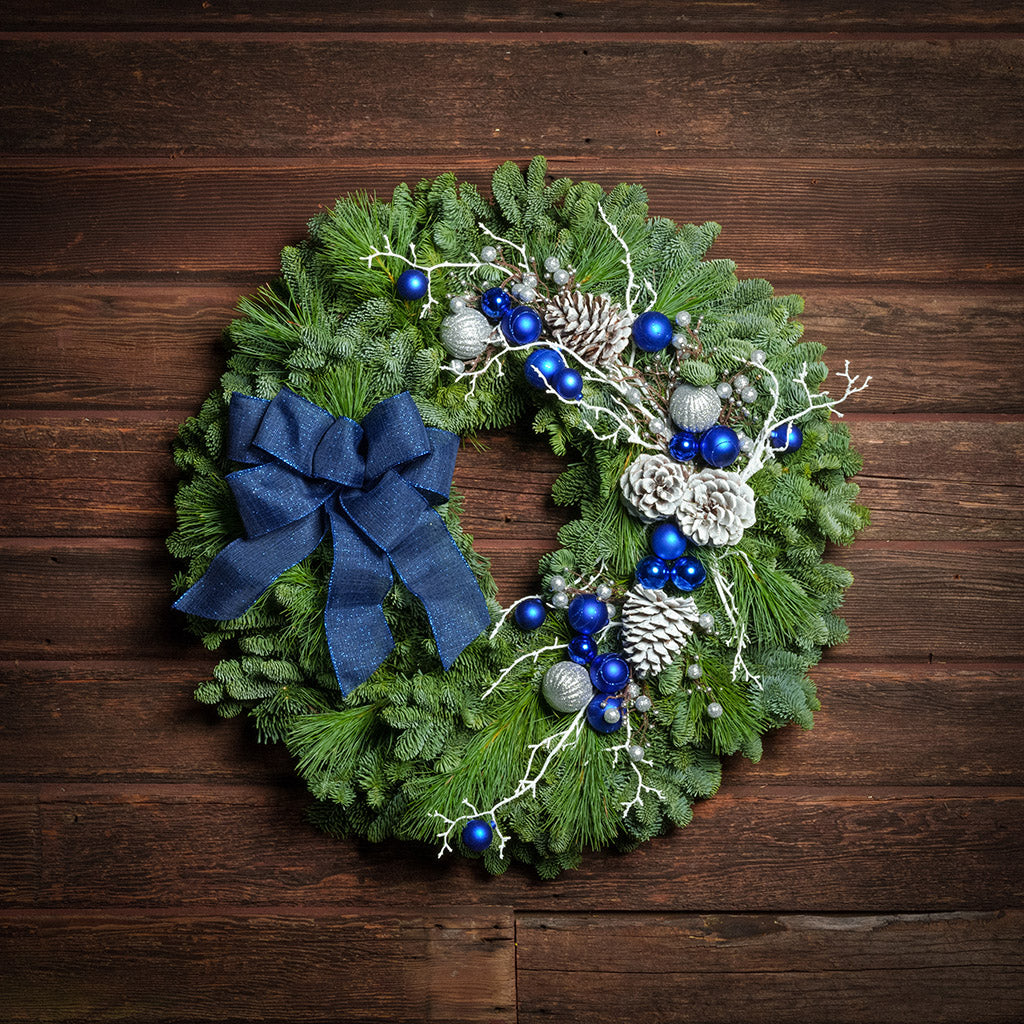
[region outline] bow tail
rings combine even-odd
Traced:
[[[296,522],[253,539],[237,539],[226,546],[213,560],[204,576],[173,604],[176,609],[205,618],[224,621],[234,619],[245,613],[281,574],[307,557],[321,543],[327,528],[326,519],[321,506]]]
[[[329,516],[334,548],[333,560],[324,619],[328,646],[335,673],[342,693],[347,695],[369,677],[394,648],[394,642],[381,605],[394,582],[387,556],[368,543],[330,502]]]

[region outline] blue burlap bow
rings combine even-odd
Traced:
[[[477,581],[433,506],[447,500],[459,442],[457,435],[424,426],[414,401],[406,391],[379,402],[360,423],[337,417],[285,388],[270,402],[235,392],[229,407],[229,458],[250,467],[227,475],[247,536],[230,543],[216,556],[203,577],[173,604],[175,608],[206,618],[229,621],[243,614],[284,571],[306,558],[331,530],[334,557],[324,618],[329,651],[340,688],[346,695],[371,675],[394,647],[381,604],[394,583],[391,568],[425,607],[444,669],[491,621]]]

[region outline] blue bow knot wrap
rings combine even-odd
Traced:
[[[232,541],[216,556],[203,577],[173,604],[178,610],[209,619],[230,620],[244,614],[282,573],[307,557],[330,531],[333,544],[333,560],[324,618],[330,656],[341,691],[348,694],[375,671],[395,646],[381,606],[394,581],[391,568],[425,607],[444,670],[491,623],[481,588],[433,505],[447,501],[460,438],[450,432],[426,427],[408,391],[380,401],[360,423],[334,415],[285,388],[271,401],[234,392],[229,407],[228,457],[249,467],[227,474],[247,536]]]

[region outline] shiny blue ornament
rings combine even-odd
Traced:
[[[480,300],[480,309],[489,320],[496,321],[501,320],[504,315],[511,307],[512,299],[510,295],[499,287],[494,287],[484,292]]]
[[[625,688],[629,680],[630,672],[629,665],[620,655],[609,653],[597,656],[590,666],[590,673],[591,681],[595,688],[601,692],[607,694],[617,693]]]
[[[589,635],[603,628],[608,623],[608,613],[606,604],[593,595],[577,595],[568,606],[567,616],[570,627],[577,633]]]
[[[565,366],[564,360],[558,351],[548,348],[541,348],[533,351],[526,360],[524,366],[524,374],[527,381],[534,387],[542,391],[546,390],[547,385]]]
[[[567,367],[557,373],[552,382],[553,386],[560,397],[569,401],[576,401],[582,396],[583,382],[581,375],[574,369]]]
[[[781,424],[770,431],[769,440],[771,447],[777,452],[782,453],[795,451],[802,445],[803,439],[802,429],[793,423]]]
[[[401,299],[408,301],[415,301],[421,299],[428,293],[428,280],[426,275],[421,271],[415,268],[409,268],[401,273],[396,282],[396,292]]]
[[[671,578],[671,571],[667,562],[656,556],[649,556],[638,563],[635,572],[636,579],[645,589],[663,589]]]
[[[680,431],[673,435],[669,443],[669,454],[676,460],[682,462],[694,459],[700,451],[700,444],[696,435],[688,431]]]
[[[699,560],[691,556],[686,556],[675,563],[672,568],[672,581],[679,590],[689,592],[703,584],[706,579],[706,570]]]
[[[673,330],[670,320],[662,313],[651,310],[640,315],[634,322],[632,328],[632,337],[635,345],[644,351],[653,352],[662,350],[672,342]]]
[[[621,709],[622,705],[621,699],[614,697],[599,695],[592,699],[587,708],[586,716],[589,725],[597,732],[607,734],[617,731],[622,725]],[[608,708],[613,708],[620,712],[620,717],[614,722],[605,721],[604,714]]]
[[[517,624],[522,630],[529,631],[537,629],[544,623],[547,613],[544,604],[538,599],[532,598],[522,602],[515,607],[514,617]]]
[[[528,306],[517,306],[507,311],[502,318],[500,326],[502,332],[508,340],[514,344],[521,345],[530,344],[539,337],[543,324],[541,318],[537,312]]]
[[[687,545],[687,539],[675,525],[665,521],[654,528],[650,540],[652,550],[657,557],[667,562],[672,562],[681,557],[685,553]]]
[[[740,444],[738,436],[734,430],[726,426],[716,425],[705,431],[700,440],[700,450],[702,458],[711,466],[717,468],[725,468],[733,464],[740,454]]]
[[[468,849],[474,852],[483,852],[490,846],[493,836],[492,826],[482,819],[477,818],[469,821],[462,831],[462,841]]]
[[[585,666],[590,664],[597,654],[597,645],[589,635],[577,635],[572,638],[567,646],[569,656],[572,661]]]

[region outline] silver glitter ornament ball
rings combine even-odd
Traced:
[[[723,400],[727,400],[732,396],[733,392],[732,386],[726,382],[722,382],[715,386],[716,393]]]
[[[692,321],[692,316],[688,311],[682,310],[677,313],[675,319],[677,324],[684,327],[688,327]]]
[[[634,706],[637,711],[641,713],[645,713],[651,710],[652,704],[651,697],[642,694],[636,698]]]
[[[721,400],[713,387],[707,386],[700,388],[684,384],[677,387],[671,397],[669,405],[670,416],[679,429],[699,434],[718,422],[722,406]]]
[[[560,269],[560,262],[558,258],[552,255],[547,257],[544,262],[545,270],[549,273],[553,273]]]
[[[696,680],[702,678],[702,668],[697,664],[692,664],[687,667],[686,674],[691,680]]]
[[[568,283],[570,276],[569,272],[563,269],[556,269],[553,274],[553,280],[556,285],[560,287]]]
[[[698,627],[706,632],[709,632],[715,628],[715,622],[714,615],[709,612],[704,612],[699,615],[698,622]]]
[[[551,598],[551,604],[554,608],[561,609],[567,608],[569,604],[569,596],[563,591],[556,591]]]
[[[717,702],[711,702],[707,707],[707,714],[710,718],[715,719],[722,717],[724,710],[721,704]]]
[[[615,707],[609,706],[604,711],[602,716],[605,722],[612,724],[619,722],[621,718],[621,712]]]
[[[466,308],[444,319],[441,325],[440,334],[443,346],[454,357],[465,360],[473,359],[481,354],[487,347],[492,331],[492,326],[484,314],[474,308]]]
[[[627,755],[633,763],[642,761],[645,752],[643,747],[639,744],[632,744],[627,749]]]
[[[593,691],[588,668],[571,661],[561,661],[550,667],[544,677],[541,690],[545,700],[555,711],[568,714],[577,712],[588,705],[593,696]]]
[[[497,258],[497,250],[494,246],[486,245],[482,247],[480,256],[482,261],[488,263],[494,262]]]
[[[613,595],[612,588],[606,584],[601,584],[596,589],[595,594],[598,599],[602,601],[608,601]]]
[[[561,575],[554,575],[550,581],[550,589],[555,592],[565,591],[567,584],[565,577]]]

